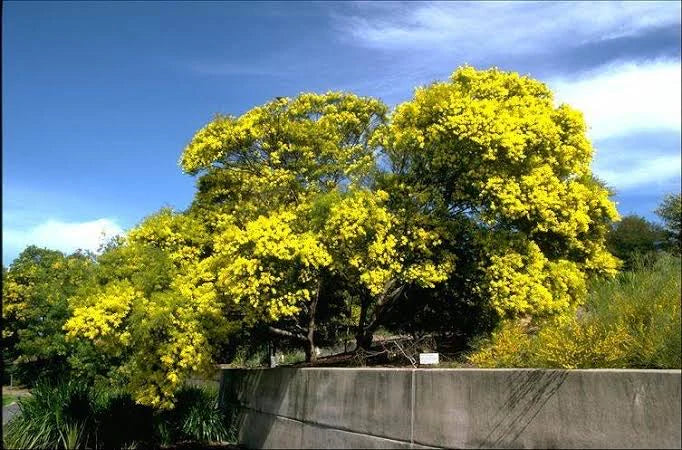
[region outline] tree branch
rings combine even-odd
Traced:
[[[385,294],[380,302],[378,302],[374,313],[374,317],[371,323],[368,324],[364,329],[365,333],[374,331],[378,326],[383,316],[393,305],[403,292],[407,285],[406,284],[402,284],[389,293]],[[393,282],[386,287],[390,288],[395,283]]]
[[[301,334],[294,333],[271,326],[268,326],[268,331],[272,334],[279,336],[285,337],[302,341],[307,343],[307,337]]]

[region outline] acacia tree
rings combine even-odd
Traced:
[[[103,353],[119,361],[114,376],[129,389],[139,403],[164,408],[172,407],[175,392],[194,373],[210,373],[213,369],[213,361],[220,345],[239,325],[213,289],[212,274],[201,271],[197,263],[208,250],[210,245],[204,225],[191,216],[166,209],[150,216],[137,227],[130,231],[124,240],[98,257],[98,284],[89,289],[82,290],[71,299],[72,315],[64,327],[68,339],[88,339]]]
[[[183,154],[181,164],[188,173],[203,173],[193,211],[214,218],[215,252],[201,264],[216,273],[216,287],[220,293],[243,305],[246,323],[269,321],[271,333],[304,342],[307,360],[313,360],[316,313],[320,301],[330,301],[331,297],[320,295],[325,289],[323,281],[333,276],[362,293],[358,343],[368,343],[366,336],[378,325],[376,321],[365,331],[366,311],[373,298],[379,306],[402,290],[395,283],[400,279],[429,284],[445,278],[447,263],[436,266],[429,258],[428,242],[438,240],[423,229],[400,229],[398,217],[386,209],[387,192],[375,190],[377,148],[370,142],[375,128],[384,122],[386,107],[377,100],[346,94],[331,93],[324,95],[304,94],[295,99],[281,99],[250,111],[238,118],[220,117],[198,132]],[[421,261],[409,247],[424,246]],[[413,240],[397,233],[405,233],[416,233]],[[280,327],[292,318],[289,327]]]
[[[161,211],[131,232],[118,252],[128,252],[127,261],[94,291],[79,296],[66,328],[70,337],[85,337],[122,358],[121,370],[139,402],[170,408],[175,390],[194,372],[208,369],[220,343],[241,326],[266,326],[270,333],[301,344],[312,362],[320,311],[339,311],[335,302],[349,302],[355,310],[357,349],[369,348],[374,332],[410,288],[430,289],[443,284],[463,291],[450,301],[473,298],[485,303],[501,317],[538,316],[563,313],[583,300],[588,276],[614,274],[619,262],[605,249],[605,234],[618,215],[607,191],[589,172],[592,153],[581,114],[565,105],[555,106],[549,89],[538,81],[493,69],[483,72],[466,66],[456,71],[449,81],[418,89],[413,99],[397,107],[387,121],[387,108],[378,100],[345,93],[303,94],[293,99],[281,98],[237,116],[218,116],[194,135],[179,160],[184,171],[198,177],[198,190],[190,209],[180,214]],[[145,254],[160,251],[159,277],[149,277],[144,270]]]

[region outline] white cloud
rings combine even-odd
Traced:
[[[638,36],[655,28],[680,24],[681,2],[597,2],[593,3],[557,2],[478,2],[356,3],[333,17],[341,35],[355,44],[385,52],[401,53],[402,59],[384,77],[389,83],[389,88],[374,83],[371,87],[383,93],[392,87],[396,89],[441,79],[451,72],[437,68],[471,62],[484,69],[483,61],[516,61],[530,69],[536,61],[558,59],[550,65],[555,73],[565,73],[566,78],[549,79],[548,83],[557,94],[557,98],[583,111],[591,128],[590,136],[594,139],[647,130],[680,130],[680,59],[671,54],[673,60],[655,61],[643,54],[637,54],[640,63],[624,62],[628,55],[618,53],[618,65],[601,65],[597,70],[577,78],[574,71],[575,60],[561,60],[562,52],[581,45],[624,36]],[[596,67],[609,60],[597,54],[591,64]]]
[[[682,105],[681,96],[681,66],[679,61],[661,61],[645,64],[637,64],[631,63],[608,66],[581,78],[572,80],[558,79],[547,83],[555,91],[557,102],[565,102],[582,111],[590,129],[589,134],[591,138],[598,139],[654,129],[680,131]]]
[[[609,185],[615,188],[619,191],[629,190],[634,188],[647,187],[654,185],[665,185],[669,184],[671,180],[679,180],[681,175],[682,157],[679,155],[660,156],[632,162],[629,166],[611,167],[607,161],[598,161],[595,165],[595,173]]]
[[[116,223],[110,219],[103,218],[86,222],[64,222],[56,220],[48,220],[41,224],[27,229],[23,229],[3,227],[3,246],[8,250],[19,252],[29,244],[70,253],[78,249],[88,250],[96,252],[102,243],[114,236],[123,233],[123,229]]]
[[[637,34],[647,28],[680,23],[680,2],[595,2],[591,3],[559,2],[429,2],[410,4],[382,2],[368,6],[357,5],[352,14],[335,14],[336,25],[343,35],[358,45],[385,50],[422,49],[432,50],[437,47],[446,52],[491,51],[495,53],[524,53],[556,47],[561,44],[572,45]]]

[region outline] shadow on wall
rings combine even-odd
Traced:
[[[317,397],[339,405],[332,406],[343,409],[349,407],[346,402],[350,396],[336,390],[337,386],[308,386],[307,370],[279,368],[254,370],[242,369],[225,370],[221,381],[220,394],[220,403],[233,411],[234,424],[238,431],[239,443],[251,448],[283,447],[302,448],[308,444],[320,446],[325,442],[305,442],[303,438],[309,389],[320,389],[330,391],[326,393],[317,392]],[[479,448],[500,447],[512,447],[519,444],[519,438],[561,386],[568,375],[566,371],[522,370],[511,373],[509,378],[505,377],[504,381],[509,387],[491,419],[489,433],[479,443],[470,442]],[[404,412],[414,417],[420,412],[408,410]],[[447,428],[449,419],[445,414],[441,419]],[[437,442],[415,442],[415,444],[433,445]],[[397,436],[385,436],[389,438],[401,439]],[[363,408],[362,404],[354,408]],[[560,441],[554,444],[560,446]]]
[[[329,403],[328,407],[340,410],[369,407],[369,399],[367,405],[350,405],[346,403],[352,395],[342,392],[341,386],[319,382],[318,378],[310,379],[309,369],[278,368],[274,369],[233,369],[225,371],[221,381],[220,403],[235,412],[234,419],[239,435],[239,442],[251,448],[323,446],[325,433],[334,433],[335,426],[310,418],[308,408],[308,398],[312,393],[317,398]],[[508,447],[518,444],[520,436],[564,382],[567,376],[567,371],[521,370],[508,373],[504,381],[509,388],[495,409],[496,413],[491,419],[489,431],[483,439],[479,436],[468,443],[478,447]],[[309,442],[304,437],[304,428],[311,425],[330,429],[316,433],[316,438],[323,441]],[[406,424],[414,425],[414,418],[424,417],[417,411],[412,411],[412,400],[405,405]],[[433,445],[437,442],[406,442],[403,436],[384,436],[408,444]],[[450,427],[448,415],[440,416],[441,426]],[[381,405],[373,405],[377,411],[385,411],[387,420],[390,415]],[[404,370],[404,376],[413,379],[412,370]],[[370,434],[376,436],[381,434],[378,430],[369,430]],[[428,375],[429,370],[419,370],[423,375]],[[416,389],[413,380],[408,388]],[[376,384],[377,388],[387,388],[382,384]],[[309,385],[313,381],[318,381],[317,386]],[[356,433],[365,433],[361,430],[352,429]],[[439,444],[447,446],[445,441]],[[307,420],[314,420],[310,425]]]
[[[548,401],[557,391],[566,379],[568,372],[559,370],[547,371],[541,370],[519,371],[513,374],[510,380],[511,389],[508,397],[501,406],[492,421],[493,425],[489,433],[478,448],[497,447],[506,447],[515,443]],[[561,443],[556,443],[558,447]]]

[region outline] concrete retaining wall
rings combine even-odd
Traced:
[[[681,412],[681,370],[575,370],[571,371],[507,369],[412,369],[278,368],[253,370],[224,369],[221,385],[221,403],[239,406],[241,413],[240,443],[250,448],[631,448],[680,448],[682,444],[680,428]]]

